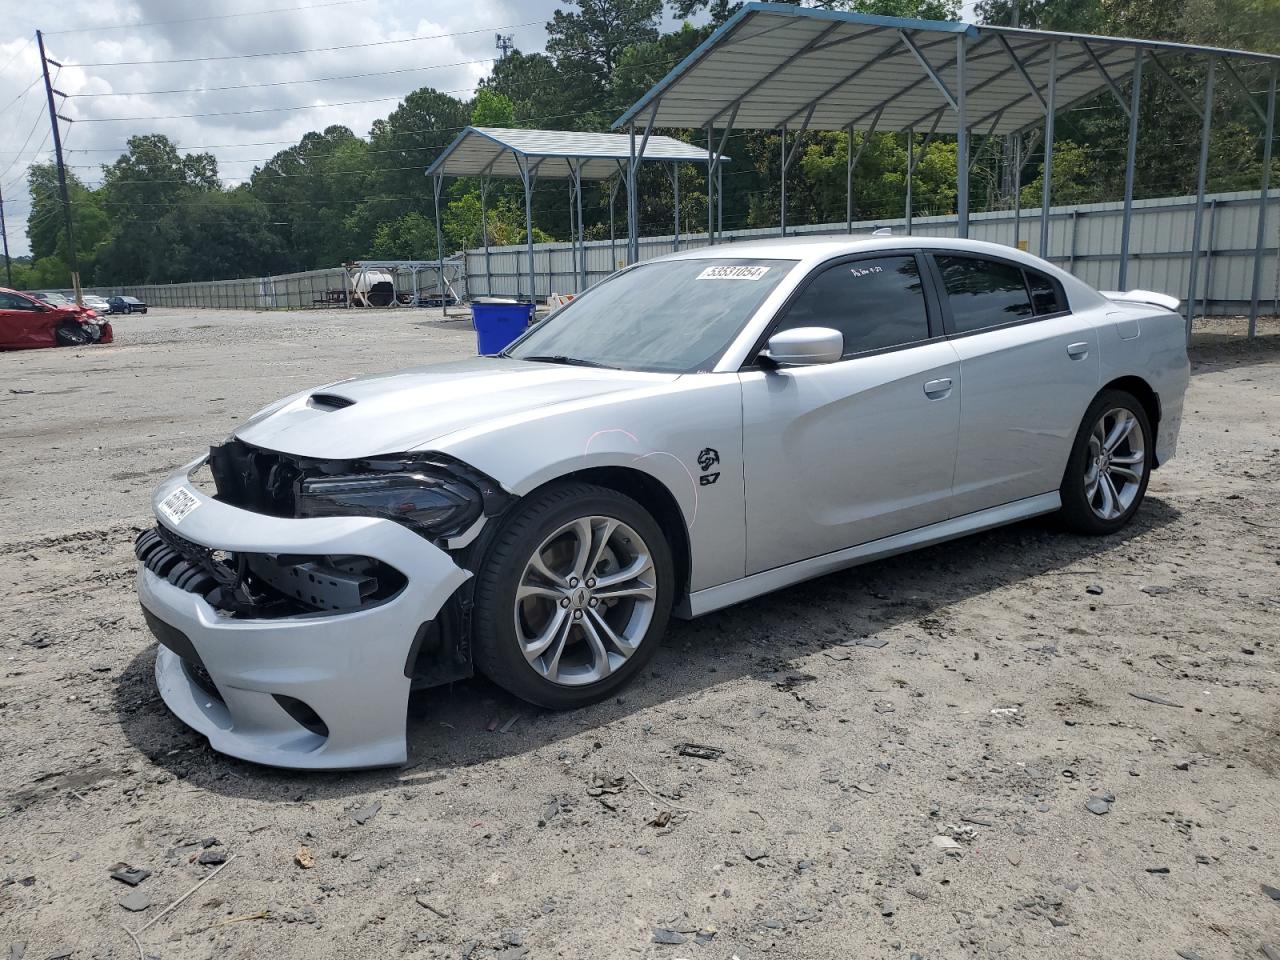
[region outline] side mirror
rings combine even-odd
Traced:
[[[802,366],[832,363],[840,359],[843,352],[843,334],[835,329],[819,327],[800,327],[779,332],[770,338],[760,355],[778,366]]]

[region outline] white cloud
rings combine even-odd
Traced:
[[[64,132],[68,163],[86,183],[99,183],[102,164],[112,162],[133,134],[157,132],[170,136],[185,150],[205,149],[217,155],[224,180],[235,182],[249,176],[255,164],[297,141],[305,132],[341,122],[364,136],[374,118],[387,115],[408,91],[427,85],[465,97],[490,70],[496,30],[515,35],[516,47],[529,53],[545,47],[544,23],[561,4],[556,0],[471,0],[465,3],[364,0],[333,5],[332,0],[237,0],[239,9],[260,10],[296,5],[304,8],[293,12],[133,27],[126,24],[208,17],[225,9],[191,0],[68,0],[38,7],[39,24],[7,17],[0,24],[0,172],[11,254],[28,253],[25,224],[30,205],[24,176],[28,163],[51,159],[43,84],[21,92],[40,72],[33,35],[36,25],[45,31],[49,56],[64,64],[54,86],[70,96],[59,110],[74,121]],[[435,37],[338,51],[218,60],[202,58],[358,44],[415,37]],[[78,66],[87,64],[182,59],[196,62],[113,66]],[[202,92],[141,95],[137,92],[199,88]],[[215,91],[209,88],[268,83],[279,85]],[[326,82],[288,83],[320,77],[350,77]],[[197,113],[230,115],[159,119]],[[347,104],[386,97],[377,103]],[[102,122],[117,117],[145,119]]]

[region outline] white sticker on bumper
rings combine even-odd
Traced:
[[[201,504],[190,492],[183,488],[177,488],[159,504],[160,511],[175,525],[179,524],[184,518]]]

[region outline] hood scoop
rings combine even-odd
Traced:
[[[329,393],[313,393],[307,400],[308,407],[324,411],[336,411],[354,405],[356,401],[349,398]]]

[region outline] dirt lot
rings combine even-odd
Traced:
[[[624,958],[1247,958],[1280,939],[1280,906],[1260,886],[1280,887],[1280,330],[1251,346],[1220,324],[1198,335],[1179,459],[1155,475],[1145,508],[1126,534],[1105,541],[1070,538],[1037,521],[819,580],[673,629],[649,674],[616,701],[567,715],[535,711],[478,680],[414,697],[406,768],[336,776],[269,771],[221,757],[167,713],[151,678],[155,649],[133,599],[131,537],[148,521],[148,493],[159,478],[265,402],[309,384],[472,351],[470,330],[410,313],[274,315],[172,311],[119,321],[116,346],[0,355],[0,948],[29,959],[139,956],[123,924],[138,930],[146,956],[169,958],[333,957]],[[135,891],[107,875],[119,860],[153,872]],[[204,878],[209,881],[167,914],[161,910]],[[130,913],[120,903],[135,892],[149,907]],[[1106,795],[1110,812],[1091,813],[1085,802]],[[305,844],[316,864],[302,870],[294,855]]]

